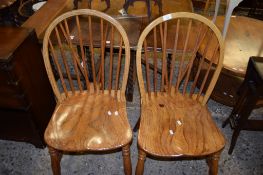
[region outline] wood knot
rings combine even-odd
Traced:
[[[164,107],[164,104],[159,104],[160,107]]]

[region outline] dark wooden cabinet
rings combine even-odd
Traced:
[[[0,108],[0,139],[3,139],[28,142],[33,144],[37,147],[44,147],[43,134],[55,107],[55,101],[51,87],[47,77],[41,52],[41,48],[36,37],[35,33],[32,29],[8,27],[0,27]]]

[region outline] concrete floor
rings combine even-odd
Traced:
[[[225,135],[227,142],[226,146],[222,153],[219,165],[219,174],[230,175],[263,175],[263,132],[242,131],[238,139],[237,144],[231,156],[227,154],[232,132],[229,126],[223,129],[221,127],[222,122],[227,118],[230,113],[232,108],[220,104],[210,100],[208,105],[214,119],[218,126]],[[47,148],[43,149],[39,149],[30,144],[26,143],[0,140],[0,175],[14,174],[17,175],[45,175],[52,174],[51,169],[49,156]],[[120,151],[115,153],[107,154],[100,154],[68,155],[64,155],[61,162],[62,174],[68,175],[75,174],[81,175],[110,174],[114,175],[123,174],[122,156]],[[150,158],[147,158],[145,164],[145,174],[147,175],[192,174],[207,174],[208,170],[205,160],[178,160],[172,161],[154,160]],[[133,102],[128,102],[127,106],[128,116],[132,128],[134,126],[140,114],[138,89],[136,88]],[[134,133],[133,142],[131,146],[131,154],[133,174],[136,166],[138,153],[137,152],[137,133]],[[252,117],[262,117],[263,109],[253,110]]]

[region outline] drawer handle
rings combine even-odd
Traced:
[[[21,94],[17,94],[14,96],[20,99],[26,98],[24,97],[27,96],[23,93]]]
[[[10,85],[18,86],[20,80],[16,80],[18,81],[8,81],[7,84]]]

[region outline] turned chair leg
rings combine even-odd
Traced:
[[[134,174],[139,175],[143,175],[144,169],[144,164],[146,157],[146,153],[140,149],[139,150],[138,160],[136,168],[136,173]]]
[[[51,164],[53,175],[59,175],[61,174],[60,167],[60,163],[62,156],[62,154],[57,150],[51,147],[48,147],[51,160]]]
[[[131,175],[132,173],[132,168],[130,156],[130,146],[129,144],[127,145],[122,148],[123,161],[124,167],[124,169],[125,175]]]
[[[209,157],[207,159],[207,163],[209,167],[209,175],[217,175],[218,173],[218,162],[220,158],[221,151],[220,151],[216,153],[215,153]]]

